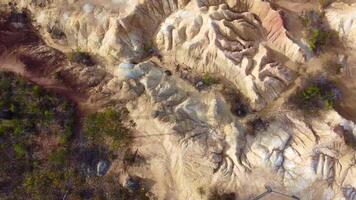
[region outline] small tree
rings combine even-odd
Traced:
[[[216,79],[209,73],[205,73],[203,76],[201,81],[202,81],[204,85],[209,86],[217,83],[218,82],[217,79]]]

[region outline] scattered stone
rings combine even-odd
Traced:
[[[204,85],[205,84],[201,81],[200,81],[194,86],[198,89],[202,89]]]
[[[97,176],[104,176],[106,174],[110,167],[110,162],[106,160],[102,160],[98,162],[97,167]]]
[[[131,176],[127,178],[126,182],[126,186],[129,190],[134,191],[138,191],[141,187],[140,179],[137,177],[131,177]]]

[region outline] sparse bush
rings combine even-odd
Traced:
[[[217,83],[219,81],[213,77],[210,73],[205,73],[203,76],[201,81],[202,81],[204,85],[209,86]]]
[[[319,12],[314,10],[309,10],[304,13],[299,17],[301,20],[304,27],[308,29],[307,30],[314,28],[317,28],[321,26],[323,22],[324,14],[323,12]]]
[[[66,169],[66,168],[59,170],[48,168],[44,168],[42,169],[38,169],[30,173],[26,174],[26,176],[23,185],[25,191],[30,195],[31,199],[56,199],[63,198],[64,194],[69,190],[70,183],[73,186],[77,186],[80,181],[82,181],[77,178],[79,177],[73,169]]]
[[[306,83],[304,87],[298,91],[296,95],[292,96],[290,100],[295,107],[309,114],[317,114],[321,110],[329,109],[333,107],[335,103],[341,96],[340,90],[338,90],[334,83],[324,78],[314,78]]]
[[[56,26],[52,26],[54,27],[50,28],[47,30],[50,34],[53,39],[58,39],[56,40],[65,39],[66,37],[66,36],[64,32],[58,27]]]
[[[13,148],[16,156],[18,158],[20,158],[26,155],[27,152],[25,146],[23,144],[19,143],[17,144],[15,144]]]
[[[81,64],[88,66],[93,66],[95,64],[89,53],[85,52],[83,52],[78,50],[73,52],[68,55],[69,60],[76,63]]]
[[[307,44],[310,50],[314,52],[315,53],[319,53],[324,50],[328,46],[332,44],[339,44],[338,41],[339,41],[338,34],[334,31],[327,29],[325,25],[323,24],[324,12],[318,12],[313,10],[309,10],[305,15],[300,16],[300,18],[305,29],[304,33]]]
[[[138,155],[138,150],[137,150],[134,152],[133,153],[131,149],[127,149],[125,152],[123,159],[124,164],[127,165],[132,165],[136,162]]]
[[[311,24],[311,19],[309,17],[305,16],[301,16],[300,19],[302,23],[303,26],[305,27],[309,27]]]
[[[327,61],[324,65],[326,70],[329,74],[334,75],[336,74],[337,75],[341,73],[342,73],[343,67],[344,67],[342,63],[340,62],[338,62],[334,60],[331,59]]]
[[[66,148],[63,148],[59,149],[54,152],[50,155],[49,156],[48,160],[51,165],[55,166],[59,166],[65,164],[66,160],[68,156],[68,150]]]
[[[212,189],[209,194],[208,196],[208,200],[236,200],[236,194],[234,193],[222,193],[220,192],[216,189]]]
[[[310,30],[307,36],[307,40],[308,46],[313,52],[319,52],[328,44],[329,44],[333,35],[332,32],[323,30],[318,28],[317,28]]]

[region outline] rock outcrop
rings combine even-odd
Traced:
[[[43,33],[46,33],[54,27],[58,30],[62,31],[65,35],[61,40],[56,42],[72,49],[78,49],[96,54],[114,62],[118,60],[129,60],[136,61],[142,59],[151,44],[150,40],[159,25],[166,17],[186,4],[187,0],[181,0],[177,1],[169,0],[149,0],[142,3],[136,2],[115,1],[108,7],[106,3],[98,1],[72,1],[68,0],[62,1],[56,1],[49,3],[27,0],[22,0],[18,2],[18,6],[29,10],[34,16],[35,23],[41,27]],[[47,35],[47,40],[51,40],[51,36]]]
[[[250,12],[245,12],[239,13],[232,10],[225,4],[220,4],[219,6],[199,7],[192,2],[186,8],[180,10],[169,17],[164,21],[160,28],[156,41],[159,48],[164,54],[168,55],[171,53],[177,63],[186,65],[201,73],[208,72],[224,78],[235,84],[238,89],[249,99],[254,108],[260,109],[273,100],[294,80],[293,72],[279,63],[268,58],[268,50],[263,42],[271,40],[271,43],[277,42],[274,34],[280,34],[276,32],[270,33],[275,29],[271,27],[266,31],[257,16]]]
[[[155,37],[159,49],[164,50],[165,59],[169,51],[174,51],[174,57],[178,63],[185,64],[199,72],[211,72],[223,77],[235,84],[250,101],[253,107],[258,110],[262,108],[275,98],[290,84],[294,77],[292,71],[273,60],[267,59],[268,48],[272,48],[288,56],[292,61],[304,62],[303,53],[297,44],[293,42],[284,26],[282,11],[273,8],[271,3],[259,0],[253,1],[238,2],[230,7],[222,1],[190,1],[148,0],[141,2],[124,3],[119,2],[111,7],[103,5],[99,1],[54,2],[49,6],[42,2],[21,0],[19,6],[29,9],[34,16],[35,23],[40,27],[46,39],[50,42],[92,53],[105,59],[110,65],[123,61],[138,62],[146,57],[153,46]]]
[[[137,100],[130,103],[129,108],[132,117],[137,123],[137,129],[147,137],[155,137],[156,133],[160,136],[161,151],[166,153],[171,183],[176,189],[174,196],[178,199],[195,199],[200,197],[196,190],[199,186],[210,187],[217,185],[227,191],[239,191],[248,185],[250,192],[260,191],[264,184],[269,184],[306,199],[325,198],[341,196],[345,193],[346,188],[355,187],[353,174],[355,170],[356,155],[351,148],[345,145],[343,136],[334,132],[334,127],[347,123],[335,112],[329,112],[323,122],[316,120],[305,122],[298,115],[278,113],[268,118],[269,124],[267,130],[261,130],[254,136],[249,136],[246,131],[245,126],[232,115],[224,98],[214,89],[201,93],[187,83],[172,76],[167,76],[154,62],[150,61],[133,66],[130,70],[139,75],[133,78],[145,87],[145,91]],[[243,199],[249,198],[245,191],[240,193]],[[162,193],[162,199],[167,197],[173,193]],[[248,181],[251,177],[255,177],[257,181],[252,183]],[[314,184],[324,185],[322,190]],[[274,180],[268,180],[268,176],[273,176]],[[329,186],[334,193],[330,196]],[[161,163],[157,168],[165,166]],[[146,127],[150,123],[150,128]]]

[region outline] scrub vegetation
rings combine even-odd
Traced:
[[[305,29],[304,32],[304,37],[308,46],[311,51],[317,54],[321,53],[322,51],[326,50],[326,48],[334,44],[339,44],[339,38],[336,32],[327,28],[327,25],[324,24],[324,13],[325,12],[321,11],[310,10],[303,14],[300,18],[303,25]]]
[[[11,73],[0,72],[0,161],[1,165],[0,172],[0,199],[32,199],[36,200],[49,199],[129,199],[146,200],[148,191],[140,185],[139,192],[130,190],[119,183],[119,178],[117,174],[109,173],[104,176],[99,176],[97,171],[99,160],[109,162],[117,158],[115,152],[124,152],[124,148],[128,149],[131,141],[130,130],[124,126],[125,112],[120,112],[113,109],[108,109],[85,117],[82,129],[78,125],[78,119],[76,106],[68,100],[56,94],[50,92],[33,83],[27,81]],[[78,136],[82,132],[84,137]]]
[[[313,115],[317,114],[321,111],[330,109],[334,107],[335,103],[339,100],[341,96],[341,92],[335,85],[332,81],[328,80],[322,77],[320,78],[313,78],[307,81],[301,89],[299,89],[295,95],[291,96],[290,101],[294,107],[300,109],[305,113],[309,115]]]

